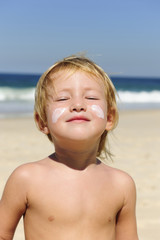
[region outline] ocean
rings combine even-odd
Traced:
[[[35,87],[40,75],[36,74],[2,74],[1,72],[0,77],[0,118],[18,116],[29,116],[33,115]],[[138,77],[128,77],[110,76],[110,77],[114,84],[116,88],[118,95],[117,99],[119,108],[120,110],[133,109],[141,110],[146,109],[160,109],[160,78]]]

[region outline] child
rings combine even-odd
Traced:
[[[116,126],[118,119],[114,85],[103,70],[89,59],[82,57],[71,56],[55,64],[41,76],[37,86],[35,100],[35,120],[40,130],[54,143],[55,153],[44,159],[36,162],[23,165],[17,168],[10,177],[6,185],[0,204],[0,240],[11,240],[21,216],[23,216],[24,222],[25,240],[67,240],[138,240],[135,213],[136,192],[134,183],[130,176],[120,170],[109,167],[99,160],[106,155],[110,155],[109,149],[106,149],[105,141],[108,133]]]

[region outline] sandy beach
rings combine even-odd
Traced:
[[[118,127],[114,131],[114,132],[110,137],[110,142],[112,151],[115,155],[113,163],[109,162],[109,165],[123,170],[129,173],[133,178],[137,187],[137,222],[139,235],[139,239],[152,240],[160,239],[160,172],[160,110],[148,110],[142,111],[138,111],[126,111],[120,112],[120,119]],[[54,147],[44,135],[38,131],[32,118],[18,118],[0,119],[1,130],[0,137],[0,195],[1,195],[6,181],[13,170],[18,166],[24,163],[41,159],[54,151]],[[19,240],[23,240],[24,238],[22,221],[21,221],[16,231],[14,239]]]

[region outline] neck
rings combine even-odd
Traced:
[[[93,141],[68,141],[70,140],[64,141],[66,140],[59,142],[55,140],[54,139],[55,153],[52,159],[58,162],[62,163],[67,166],[73,169],[82,170],[86,169],[89,165],[97,164],[99,162],[96,158],[99,144],[99,140],[98,138],[96,142],[94,138]]]
[[[93,148],[91,152],[91,149],[89,150],[79,152],[75,151],[69,151],[64,149],[58,148],[56,148],[54,153],[51,158],[56,161],[61,163],[73,169],[78,170],[83,170],[85,169],[92,164],[92,165],[99,164],[100,161],[96,158],[97,150],[97,148]]]

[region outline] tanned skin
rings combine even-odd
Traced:
[[[120,170],[108,166],[98,160],[96,156],[101,135],[105,129],[108,131],[112,128],[113,120],[112,113],[107,112],[107,105],[102,84],[97,82],[81,71],[79,71],[68,78],[64,78],[62,72],[60,79],[58,75],[54,85],[57,93],[58,99],[50,99],[48,103],[46,111],[47,117],[47,125],[43,127],[37,115],[37,120],[42,132],[46,134],[51,133],[56,152],[42,160],[25,164],[17,168],[8,179],[0,203],[0,240],[12,240],[17,224],[23,215],[24,222],[25,240],[32,240],[116,240],[138,240],[135,214],[136,196],[136,191],[134,182],[128,174]],[[64,113],[53,124],[53,111],[58,108],[65,108]],[[105,117],[100,119],[92,109],[93,104],[100,106],[104,113]]]

